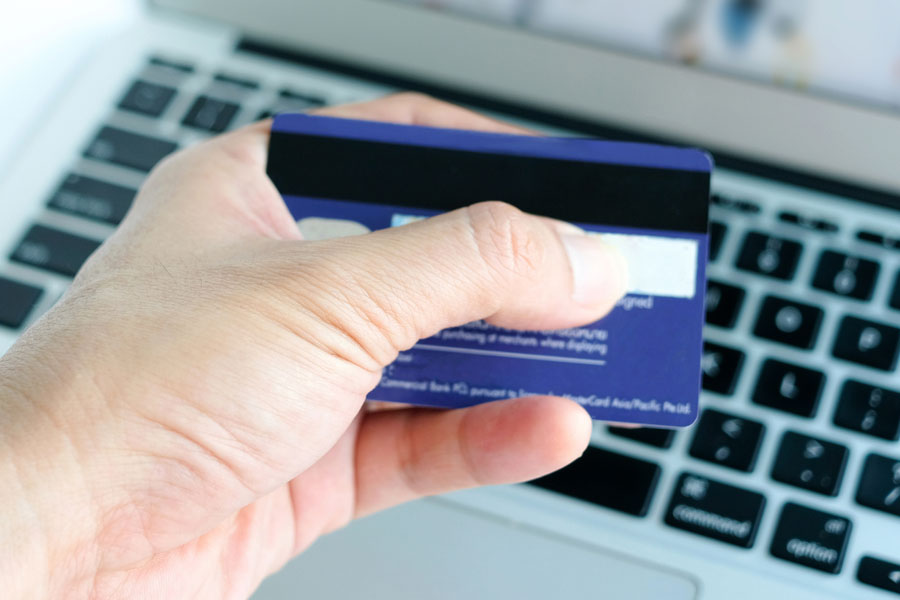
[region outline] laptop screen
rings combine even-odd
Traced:
[[[445,11],[611,49],[671,61],[800,91],[892,110],[900,109],[900,3],[893,0],[868,0],[837,3],[806,0],[642,0],[635,2],[616,0],[392,0],[436,10]]]

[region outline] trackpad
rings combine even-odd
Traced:
[[[418,501],[359,521],[318,541],[312,548],[263,583],[253,600],[310,599],[461,599],[628,598],[632,600],[694,600],[697,595],[697,584],[682,574],[603,549],[581,544],[528,527],[513,525],[441,500]]]

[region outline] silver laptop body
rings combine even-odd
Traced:
[[[401,89],[417,89],[552,133],[668,141],[711,148],[718,165],[713,182],[713,233],[701,421],[688,431],[620,431],[597,423],[590,452],[553,482],[468,491],[412,503],[365,519],[323,539],[264,583],[254,598],[630,598],[639,599],[836,598],[883,599],[900,596],[900,380],[896,365],[900,311],[900,113],[844,103],[531,32],[524,28],[379,0],[155,0],[131,30],[102,47],[80,68],[0,174],[0,352],[55,302],[88,252],[114,229],[149,168],[170,150],[269,114],[370,98]]]

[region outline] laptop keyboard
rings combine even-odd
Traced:
[[[900,594],[900,546],[893,556],[875,556],[865,547],[848,554],[859,510],[900,518],[900,452],[883,444],[900,440],[900,379],[897,375],[900,331],[900,238],[896,231],[853,231],[853,244],[836,242],[839,221],[787,210],[774,211],[752,200],[717,189],[711,198],[710,273],[706,303],[707,332],[702,361],[703,410],[696,426],[686,431],[597,426],[593,446],[574,464],[534,482],[535,486],[645,521],[655,519],[665,531],[683,531],[708,544],[725,544],[747,549],[763,545],[770,559],[790,562],[806,572],[837,574],[851,569],[859,583]],[[163,158],[182,145],[279,112],[298,112],[353,98],[304,77],[274,82],[226,67],[202,68],[187,61],[152,56],[124,90],[108,120],[84,146],[83,156],[47,198],[45,214],[92,223],[107,234],[122,220],[134,197],[139,180]],[[53,303],[35,277],[15,276],[35,271],[71,278],[103,239],[65,230],[65,220],[44,218],[27,229],[8,254],[12,272],[0,275],[0,328],[19,331]],[[795,491],[791,501],[770,501],[775,485]],[[805,260],[813,265],[808,279],[799,278]],[[852,501],[829,509],[829,503],[845,497]]]

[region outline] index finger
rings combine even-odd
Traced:
[[[536,135],[534,131],[497,120],[462,107],[418,93],[405,92],[369,101],[335,106],[314,110],[310,114],[344,118],[387,122],[401,124],[524,135]],[[267,119],[219,136],[198,147],[213,147],[239,162],[264,170],[272,123],[272,119]]]
[[[177,210],[167,210],[164,218],[174,221],[171,231],[177,231],[179,223],[189,223],[193,231],[211,213],[220,213],[223,205],[238,209],[230,214],[239,218],[229,220],[241,231],[246,231],[249,224],[254,232],[263,231],[272,236],[283,239],[298,239],[299,231],[271,182],[265,175],[272,120],[267,119],[219,136],[181,151],[155,168],[145,187],[148,191],[159,188],[182,201],[167,203],[177,206]],[[375,100],[326,108],[313,112],[319,115],[403,124],[524,135],[533,132],[418,93],[400,93]],[[145,212],[148,207],[161,208],[163,202],[157,197],[153,203],[146,201],[155,194],[143,192],[131,213]],[[171,194],[171,186],[159,184],[160,181],[179,181],[178,194]],[[208,225],[222,238],[220,226],[227,220],[221,219]],[[186,216],[188,211],[197,216],[204,216],[200,220]]]

